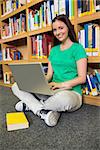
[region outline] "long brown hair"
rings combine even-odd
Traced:
[[[55,17],[52,21],[52,24],[57,20],[64,22],[68,28],[68,35],[71,41],[73,42],[77,42],[78,43],[74,29],[74,27],[71,22],[67,16],[63,14],[64,15],[59,15]],[[53,35],[53,46],[59,45],[61,42]],[[53,33],[53,29],[52,32]]]

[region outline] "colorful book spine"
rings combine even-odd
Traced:
[[[65,3],[66,0],[61,1],[63,0],[59,0],[59,5],[58,10],[59,8],[59,14],[66,14],[66,4],[65,6],[66,1]]]
[[[96,87],[95,88],[94,83],[92,83],[90,78],[88,74],[87,76],[87,80],[91,91],[89,94],[94,96],[98,95],[98,93]]]
[[[88,24],[86,24],[84,25],[85,33],[85,48],[88,48]]]
[[[97,78],[99,83],[100,83],[100,74],[95,68],[94,72],[95,70],[95,74]]]
[[[59,8],[59,0],[54,0],[54,16],[58,15],[59,13],[58,6]]]
[[[66,10],[66,14],[69,18],[69,0],[65,0]]]
[[[80,17],[82,7],[81,6],[81,0],[77,0],[78,10],[78,14]]]

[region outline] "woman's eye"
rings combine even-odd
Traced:
[[[63,29],[63,27],[59,27],[59,29]]]
[[[55,30],[57,29],[53,29],[53,32],[57,31]]]

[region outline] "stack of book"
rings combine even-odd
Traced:
[[[78,14],[81,18],[81,16],[89,15],[95,12],[100,11],[100,1],[98,0],[80,0],[76,1],[78,2]]]
[[[26,4],[26,0],[3,0],[3,13],[2,14],[3,16],[8,14],[17,9],[21,7],[21,6]]]
[[[32,39],[32,58],[47,58],[50,52],[52,45],[52,39],[50,35],[48,34],[43,33],[45,34],[41,35],[34,36],[30,39]]]
[[[24,13],[20,13],[20,16],[18,17],[15,16],[11,18],[10,17],[8,23],[4,23],[2,27],[1,34],[1,38],[4,39],[10,38],[15,35],[17,35],[21,33],[26,31],[26,15]]]
[[[22,59],[22,55],[21,52],[15,47],[13,46],[9,47],[11,46],[5,48],[4,47],[2,51],[3,59],[4,61],[13,60],[21,60]]]
[[[82,85],[83,94],[95,96],[100,94],[100,72],[97,71],[99,70],[94,70],[94,72],[92,73],[88,73],[86,77],[86,84]]]
[[[78,32],[78,35],[79,43],[81,43],[86,50],[87,55],[90,56],[100,56],[100,40],[99,42],[100,36],[100,26],[98,24],[90,23],[86,23],[85,25],[84,23],[84,28]]]

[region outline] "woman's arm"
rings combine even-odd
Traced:
[[[77,65],[78,77],[68,81],[60,83],[51,82],[51,86],[54,87],[51,89],[61,88],[70,89],[75,86],[80,84],[85,83],[86,79],[87,65],[87,59],[85,58],[83,58],[77,61]]]
[[[53,73],[53,71],[50,60],[48,63],[48,69],[46,77],[47,81],[50,81],[52,79]]]
[[[68,84],[72,87],[78,85],[78,84],[82,84],[86,82],[86,78],[87,66],[87,59],[85,58],[83,58],[77,61],[77,65],[78,77],[69,81],[61,83],[63,84],[63,86],[67,84]]]

